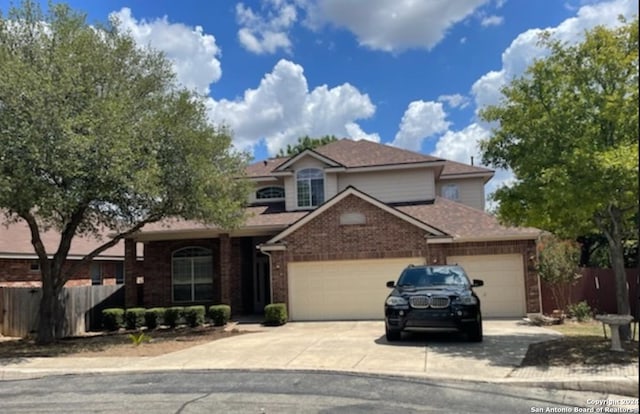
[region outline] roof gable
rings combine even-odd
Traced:
[[[435,228],[396,208],[382,202],[362,192],[354,187],[350,186],[326,202],[321,206],[298,220],[289,227],[278,234],[265,243],[265,245],[273,245],[299,229],[312,220],[325,212],[342,200],[351,195],[358,197],[363,200],[427,232],[436,237],[445,237],[448,235],[439,229]]]
[[[342,166],[340,163],[322,154],[311,149],[306,149],[291,157],[287,160],[275,168],[274,168],[273,172],[280,172],[284,171],[295,164],[297,162],[307,157],[313,158],[328,166],[333,167],[338,167]]]

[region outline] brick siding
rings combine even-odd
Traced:
[[[424,231],[397,217],[355,196],[349,196],[290,235],[283,240],[287,247],[286,251],[272,251],[272,287],[274,301],[288,303],[288,281],[287,266],[289,262],[335,260],[378,259],[404,257],[424,257],[428,263],[445,264],[447,256],[460,255],[522,254],[525,278],[526,300],[526,310],[531,313],[540,311],[540,296],[538,278],[530,258],[535,256],[535,240],[463,243],[453,244],[427,244]],[[345,213],[359,213],[365,216],[366,223],[362,225],[340,225],[340,216]]]
[[[31,271],[31,265],[38,262],[36,259],[0,259],[0,286],[11,287],[41,287],[41,275],[39,270]],[[65,287],[82,286],[87,286],[91,285],[91,263],[79,267],[66,283]],[[117,261],[96,261],[96,263],[100,263],[101,267],[103,284],[108,285],[116,285],[116,265]],[[77,261],[68,260],[65,265],[67,268]]]

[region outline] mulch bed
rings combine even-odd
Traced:
[[[610,350],[611,344],[610,340],[595,336],[582,336],[578,337],[565,337],[554,340],[531,344],[522,363],[522,366],[554,366],[587,365],[618,364],[638,363],[639,353],[639,345],[637,341],[623,343],[624,352],[615,352]]]

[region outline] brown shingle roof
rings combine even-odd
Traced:
[[[268,205],[253,206],[245,208],[246,216],[242,229],[269,226],[284,228],[296,221],[308,213],[308,211],[296,211],[288,212],[284,211],[284,203],[272,203]],[[175,232],[191,230],[210,230],[214,233],[223,230],[215,225],[210,225],[199,222],[193,221],[173,219],[168,219],[160,222],[147,225],[137,234],[142,234],[154,232]]]
[[[348,139],[342,139],[317,148],[314,151],[348,168],[428,162],[446,161],[442,174],[443,176],[450,175],[478,173],[493,173],[491,169],[464,164],[394,147],[365,140],[356,141]],[[254,163],[247,167],[246,172],[249,177],[263,177],[268,176],[291,157],[277,157]]]
[[[476,173],[492,174],[495,172],[488,168],[477,166],[473,166],[466,164],[461,163],[454,161],[447,160],[446,162],[441,176],[451,175],[468,174],[478,174]]]
[[[416,218],[453,236],[454,241],[473,240],[491,240],[524,238],[529,239],[535,239],[540,233],[539,229],[518,227],[508,227],[500,224],[495,217],[482,211],[457,202],[451,201],[437,196],[432,204],[411,205],[396,207],[401,211]]]
[[[365,140],[356,141],[348,139],[342,139],[317,148],[316,147],[315,151],[347,167],[360,167],[384,165],[443,161],[439,158],[406,150]]]
[[[30,256],[35,256],[35,251],[31,243],[31,235],[28,225],[23,221],[6,225],[0,224],[0,257],[9,255]],[[107,239],[100,240],[90,237],[74,237],[69,254],[71,256],[84,256],[103,244]],[[52,255],[56,252],[60,239],[60,234],[54,230],[49,230],[45,232],[41,232],[41,237],[48,255]],[[124,242],[120,242],[115,246],[107,250],[98,256],[102,258],[110,257],[119,258],[124,258]]]

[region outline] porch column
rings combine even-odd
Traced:
[[[137,244],[135,240],[131,239],[125,239],[124,275],[125,279],[124,283],[125,293],[125,305],[127,308],[137,306],[137,285],[136,280],[137,276],[136,272],[137,268]]]
[[[221,304],[226,304],[231,305],[231,242],[228,234],[222,234],[219,236],[220,244],[219,246],[220,250],[219,258],[220,256],[220,300]]]

